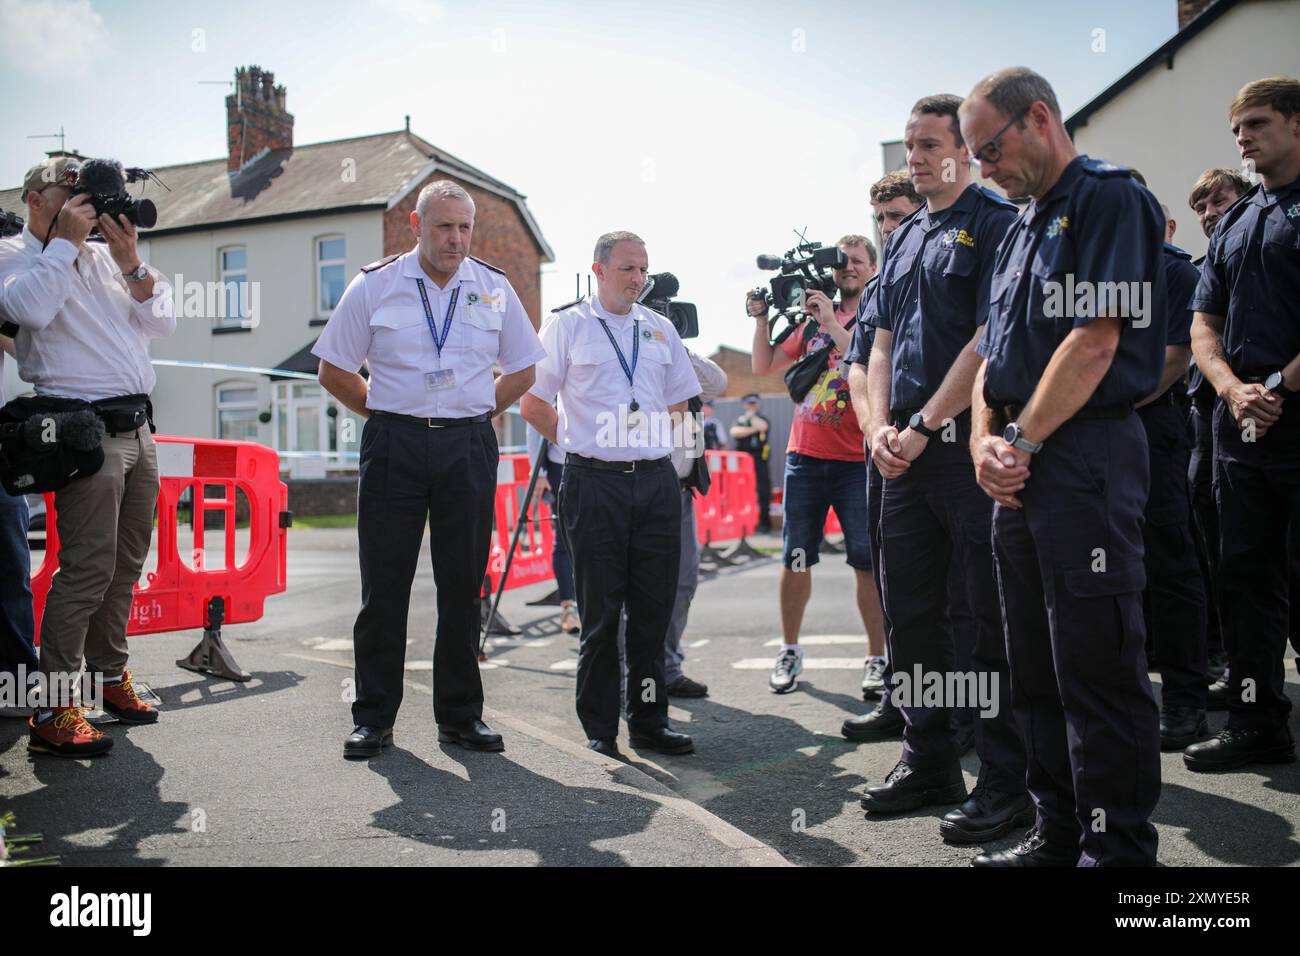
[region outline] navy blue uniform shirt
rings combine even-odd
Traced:
[[[1156,389],[1163,369],[1167,322],[1166,285],[1162,258],[1165,218],[1152,194],[1132,179],[1126,169],[1079,154],[1041,201],[1033,201],[1012,225],[1000,247],[991,286],[988,320],[977,351],[986,358],[985,397],[990,405],[1026,405],[1056,349],[1074,328],[1086,325],[1099,314],[1118,314],[1126,304],[1129,317],[1122,319],[1120,337],[1112,363],[1085,405],[1089,407],[1131,405]]]
[[[922,407],[935,393],[953,364],[987,316],[990,284],[998,246],[1017,214],[1016,206],[986,188],[971,183],[952,206],[933,214],[924,205],[900,224],[886,243],[881,276],[876,288],[875,326],[892,333],[890,411]]]
[[[1190,254],[1178,247],[1166,242],[1163,246],[1163,259],[1167,293],[1167,304],[1168,314],[1166,340],[1168,346],[1190,345],[1193,312],[1190,307],[1190,301],[1198,283],[1199,271],[1192,263]]]
[[[859,300],[851,342],[849,348],[844,355],[844,361],[846,365],[856,364],[867,365],[874,340],[875,331],[874,316],[875,289],[879,278],[879,272],[867,283]]]
[[[1225,356],[1234,373],[1240,376],[1266,375],[1283,367],[1300,353],[1300,179],[1278,190],[1267,190],[1258,183],[1228,210],[1214,229],[1191,306],[1196,311],[1226,317],[1223,338]]]

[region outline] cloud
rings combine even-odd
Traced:
[[[0,0],[0,54],[10,69],[44,78],[80,76],[112,50],[113,41],[101,15],[93,9],[90,0]]]

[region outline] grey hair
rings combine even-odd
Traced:
[[[470,206],[473,215],[476,209],[473,199],[465,189],[450,180],[439,180],[426,185],[419,193],[416,205],[416,211],[420,218],[424,218],[430,201],[440,199],[454,199],[467,202]]]
[[[593,254],[593,261],[605,265],[609,264],[612,250],[617,243],[627,241],[645,245],[644,240],[632,232],[626,231],[616,231],[604,234],[597,240]]]
[[[1009,118],[1018,116],[1027,111],[1034,102],[1041,101],[1047,105],[1055,118],[1060,119],[1062,114],[1054,91],[1046,79],[1026,67],[1014,67],[998,71],[982,79],[972,90],[967,102],[974,99],[984,99],[1003,115]]]

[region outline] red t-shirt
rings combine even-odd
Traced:
[[[827,370],[796,408],[787,451],[823,459],[847,461],[865,461],[864,439],[850,401],[848,379],[848,368],[839,349],[832,349]],[[805,343],[801,326],[791,333],[779,347],[785,354],[796,359],[803,355],[832,343],[830,335],[819,328]],[[841,313],[835,314],[845,328],[851,326],[855,318],[855,312]]]

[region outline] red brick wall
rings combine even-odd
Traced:
[[[228,130],[228,171],[235,172],[259,154],[264,149],[274,150],[292,148],[294,117],[285,110],[285,88],[274,86],[274,74],[254,67],[236,69],[236,82],[240,88],[239,96],[232,94],[226,97]]]
[[[474,256],[504,271],[535,326],[540,324],[541,309],[540,272],[542,256],[515,204],[499,196],[440,172],[436,172],[384,214],[384,256],[410,251],[417,244],[409,223],[410,212],[414,211],[420,189],[429,183],[441,179],[449,179],[466,189],[475,200],[476,214],[471,250]]]
[[[749,393],[756,393],[762,395],[784,395],[788,393],[784,380],[784,368],[781,372],[760,376],[753,375],[750,353],[732,349],[724,346],[709,357],[726,372],[728,377],[728,385],[722,397],[739,397]]]

